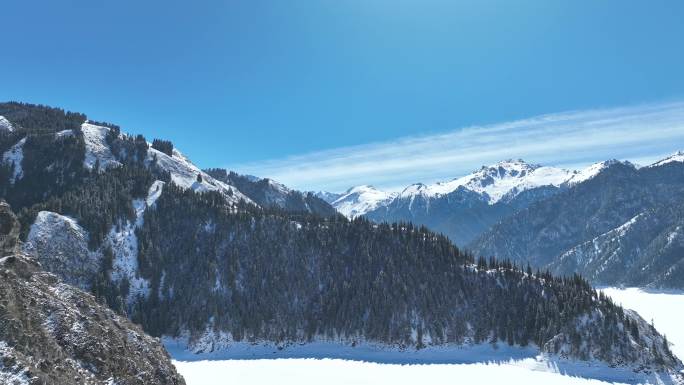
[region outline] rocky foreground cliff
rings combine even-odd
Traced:
[[[18,224],[6,203],[0,201],[0,319],[0,384],[32,385],[91,384],[125,385],[130,384],[157,384],[180,385],[185,383],[172,364],[168,355],[157,339],[148,336],[138,327],[97,302],[93,296],[60,281],[55,275],[42,271],[40,266],[34,259],[16,251],[18,230]]]

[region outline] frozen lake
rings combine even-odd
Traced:
[[[560,368],[537,359],[528,351],[512,349],[504,346],[496,351],[494,360],[484,360],[479,357],[487,354],[481,348],[470,352],[455,352],[463,355],[463,363],[417,364],[407,365],[356,361],[343,359],[321,359],[299,358],[296,352],[280,359],[266,359],[271,349],[258,352],[254,359],[216,359],[200,361],[191,361],[188,355],[170,349],[173,356],[179,360],[174,362],[189,385],[260,384],[268,383],[305,385],[310,384],[343,385],[384,384],[414,384],[418,383],[445,384],[471,383],[477,381],[483,384],[495,383],[508,384],[586,384],[631,383],[635,381],[630,372],[620,372],[596,365],[584,365]],[[679,326],[684,316],[684,293],[649,292],[634,288],[626,289],[604,288],[603,291],[625,307],[636,310],[648,321],[652,319],[659,331],[666,334],[673,344],[672,351],[680,357],[684,357],[684,329]],[[440,363],[446,352],[436,350],[419,353],[421,357],[433,358]],[[575,377],[567,374],[591,373],[593,378],[602,378],[608,382]],[[389,352],[383,362],[394,362],[397,354]],[[310,348],[325,352],[326,346]],[[306,348],[301,348],[302,354],[307,354]]]

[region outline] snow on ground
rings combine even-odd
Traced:
[[[0,131],[7,131],[11,132],[14,131],[14,127],[13,126],[4,116],[0,116]]]
[[[532,371],[527,368],[505,363],[491,363],[444,365],[392,365],[335,359],[289,359],[285,360],[250,360],[185,362],[173,361],[177,369],[189,385],[259,384],[300,385],[367,385],[390,384],[394,385],[437,384],[516,384],[527,385],[572,384],[576,385],[605,384],[609,383],[593,380],[582,379],[545,371]]]
[[[87,122],[82,124],[81,128],[84,136],[86,151],[84,163],[85,167],[91,170],[93,169],[97,161],[99,161],[100,169],[102,170],[120,165],[120,162],[117,161],[106,142],[106,135],[110,128],[94,125]]]
[[[86,230],[79,225],[75,219],[49,211],[40,211],[31,227],[26,241],[23,245],[23,250],[30,255],[39,256],[41,263],[46,269],[63,277],[68,283],[85,289],[89,287],[92,276],[98,271],[101,261],[101,253],[89,251],[88,244],[89,235]]]
[[[151,147],[148,149],[146,163],[151,164],[155,158],[157,165],[171,174],[171,178],[174,184],[186,189],[189,188],[199,192],[210,191],[220,191],[226,194],[227,197],[235,202],[242,198],[246,202],[252,202],[248,197],[244,195],[236,188],[227,184],[217,180],[205,173],[196,166],[186,157],[176,149],[174,149],[171,157],[166,154]],[[201,181],[198,181],[198,175],[201,175]]]
[[[600,289],[606,294],[610,296],[616,303],[620,304],[625,308],[636,310],[645,320],[649,322],[653,321],[656,328],[661,334],[665,334],[672,345],[671,349],[674,354],[681,359],[684,359],[684,328],[681,321],[684,320],[684,291],[658,291],[646,289],[634,288],[630,288],[622,289],[609,287]]]
[[[14,164],[13,174],[10,178],[10,183],[14,183],[23,176],[23,172],[22,166],[23,156],[23,147],[26,141],[26,138],[23,138],[9,149],[8,151],[4,153],[2,159],[3,163],[10,164]]]
[[[531,348],[520,348],[499,344],[497,350],[488,344],[469,347],[429,348],[418,351],[402,351],[365,345],[353,347],[330,343],[318,343],[290,346],[280,349],[276,346],[265,344],[233,344],[229,350],[222,349],[209,353],[195,354],[185,349],[182,341],[165,338],[164,343],[174,359],[174,363],[189,385],[222,385],[228,383],[251,384],[276,383],[281,385],[334,384],[389,384],[396,385],[421,383],[430,384],[459,384],[463,383],[544,385],[553,384],[634,384],[638,383],[661,384],[672,383],[671,379],[657,374],[647,377],[625,368],[610,368],[601,363],[561,360],[539,355]],[[652,292],[639,289],[626,289],[604,288],[603,291],[625,307],[637,310],[647,321],[653,318],[656,328],[668,336],[673,352],[680,357],[684,356],[684,332],[680,326],[684,308],[684,292]]]
[[[111,277],[113,281],[120,281],[125,278],[128,279],[130,291],[127,300],[130,305],[138,296],[146,297],[150,289],[150,282],[138,275],[138,243],[135,229],[142,225],[144,212],[148,207],[152,207],[163,191],[164,181],[155,181],[149,188],[147,197],[144,199],[134,199],[133,204],[136,216],[134,223],[128,222],[123,226],[119,227],[115,226],[111,229],[107,237],[107,241],[111,246],[114,256],[112,265],[113,269]]]

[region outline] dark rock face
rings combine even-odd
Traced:
[[[148,336],[137,326],[97,302],[93,296],[73,287],[60,282],[56,276],[42,271],[40,265],[32,258],[15,251],[17,244],[18,224],[6,203],[0,203],[0,246],[4,254],[0,261],[0,383],[41,385],[82,384],[138,384],[181,385],[185,382],[176,372],[167,353],[158,340]]]

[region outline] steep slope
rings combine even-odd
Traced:
[[[486,255],[496,255],[540,267],[548,267],[558,274],[582,273],[596,283],[607,284],[629,284],[684,287],[681,272],[681,255],[677,228],[683,219],[681,210],[684,187],[684,163],[676,161],[658,162],[651,166],[638,169],[631,164],[612,161],[602,164],[589,178],[550,198],[534,204],[501,221],[469,245],[474,252]]]
[[[290,189],[283,185],[277,182],[267,178],[259,178],[251,176],[242,175],[222,169],[209,169],[204,171],[219,181],[221,181],[236,187],[258,205],[262,207],[278,207],[285,210],[292,211],[313,213],[323,216],[328,216],[335,215],[336,211],[330,204],[311,193],[304,193]]]
[[[0,381],[4,384],[54,384],[59,385],[76,384],[184,384],[183,380],[176,372],[167,353],[157,340],[145,335],[141,329],[96,302],[94,297],[59,281],[56,276],[41,271],[40,265],[31,258],[17,251],[18,224],[6,204],[0,202],[0,249],[2,253],[0,260],[0,333]]]

